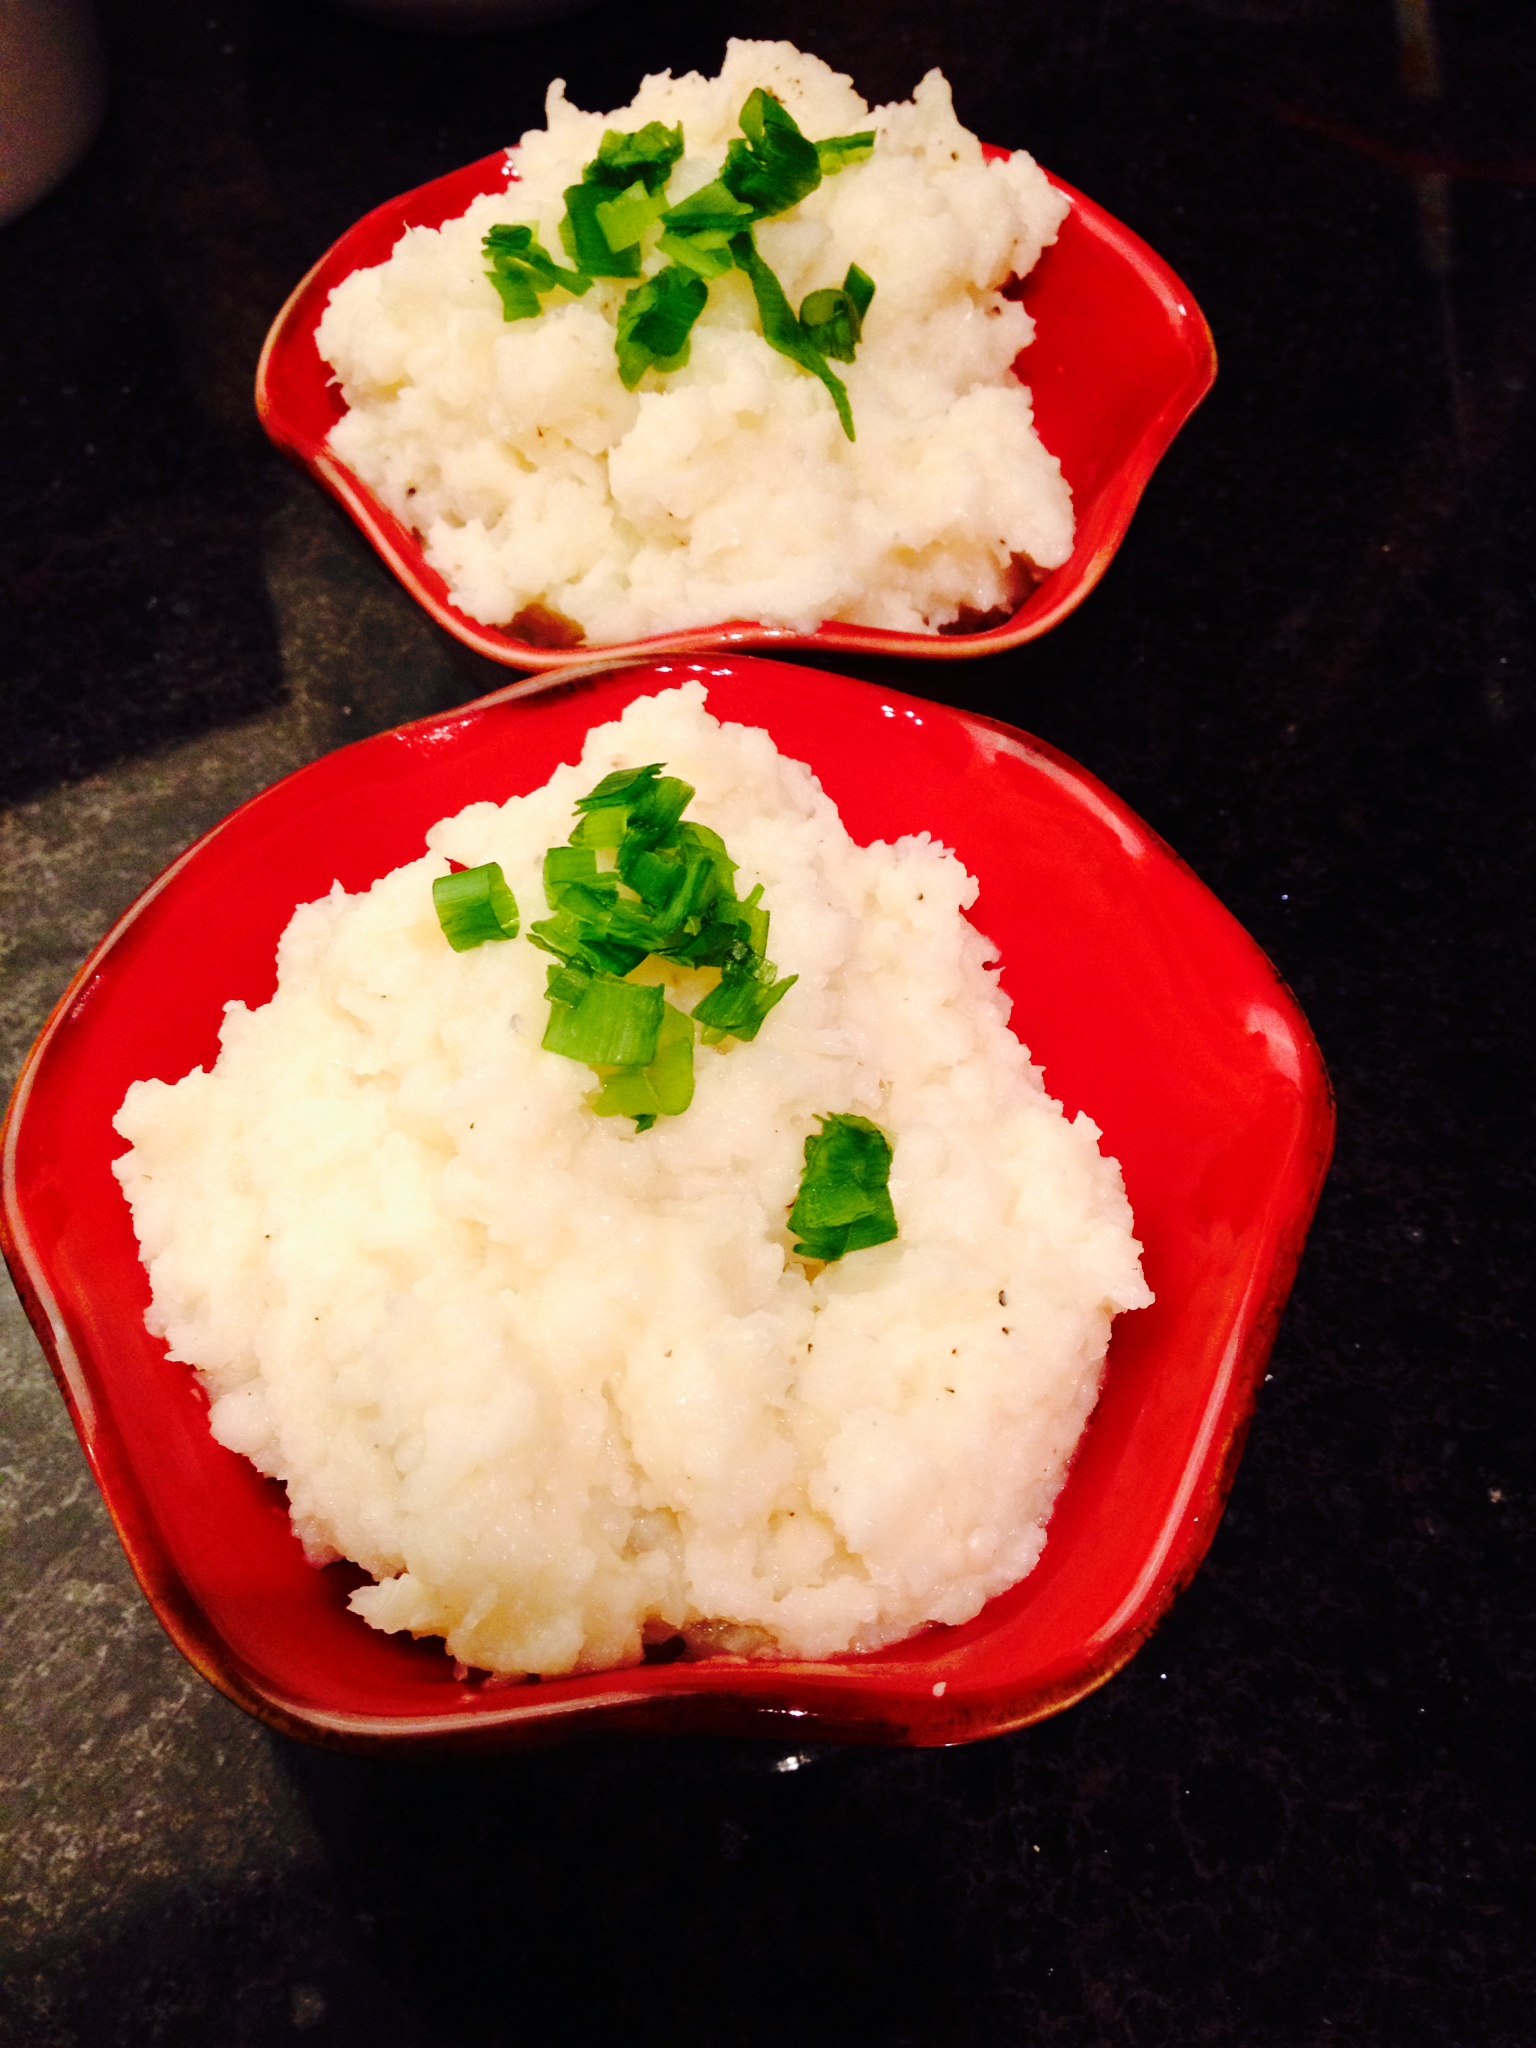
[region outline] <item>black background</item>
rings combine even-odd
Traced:
[[[717,68],[726,34],[791,37],[849,72],[870,101],[901,97],[937,62],[976,133],[1032,153],[1143,234],[1192,286],[1223,359],[1216,390],[1168,456],[1104,585],[1048,640],[985,663],[836,666],[1009,719],[1084,761],[1163,833],[1256,935],[1307,1008],[1339,1096],[1339,1150],[1230,1505],[1203,1573],[1135,1664],[1058,1721],[966,1751],[919,1753],[612,1741],[469,1767],[349,1762],[266,1738],[324,1850],[302,1876],[231,1893],[124,1895],[69,1948],[14,1975],[0,2015],[21,2042],[455,2044],[565,2036],[659,2041],[1514,2048],[1535,2042],[1532,1883],[1531,880],[1536,612],[1536,26],[1513,0],[1114,0],[973,0],[933,13],[909,0],[820,8],[794,0],[631,0],[523,32],[454,39],[376,28],[301,0],[120,0],[106,11],[115,98],[102,138],[63,188],[0,235],[5,798],[16,803],[282,707],[287,682],[262,567],[270,528],[308,490],[262,441],[248,397],[261,335],[296,278],[361,211],[537,126],[551,75],[587,107],[622,105],[647,69]],[[495,679],[444,645],[415,686],[337,666],[351,733],[477,693]],[[1438,35],[1438,78],[1412,72],[1401,27],[1422,18]],[[338,576],[385,576],[327,510]]]

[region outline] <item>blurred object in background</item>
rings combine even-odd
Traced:
[[[385,26],[452,33],[476,33],[535,24],[567,17],[583,10],[593,0],[331,0],[331,4],[350,14]]]
[[[0,0],[0,225],[14,219],[51,191],[85,154],[100,127],[107,96],[106,68],[97,24],[88,0]]]

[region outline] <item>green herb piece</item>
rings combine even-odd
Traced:
[[[720,892],[719,873],[709,855],[699,850],[672,846],[631,849],[626,841],[624,879],[638,894],[651,920],[654,952],[672,953],[678,949],[678,942],[698,930]]]
[[[627,808],[621,804],[599,810],[581,818],[571,836],[571,845],[598,850],[614,851],[624,838],[628,823]]]
[[[634,390],[647,370],[671,371],[683,367],[689,359],[691,329],[707,303],[708,286],[704,278],[692,270],[673,263],[629,293],[619,311],[616,346],[621,378],[627,389]]]
[[[645,1066],[631,1066],[605,1077],[600,1091],[589,1100],[598,1116],[633,1116],[639,1130],[650,1128],[659,1115],[679,1116],[690,1106],[694,1091],[694,1051],[695,1029],[693,1019],[670,1003],[664,1003],[654,1057]]]
[[[443,932],[454,951],[469,951],[488,941],[515,939],[519,929],[519,911],[498,862],[491,863],[436,878],[432,886],[433,903]]]
[[[696,792],[679,778],[662,776],[660,763],[636,769],[614,771],[575,805],[582,818],[571,838],[572,845],[617,849],[630,833],[639,833],[647,843],[654,843],[671,831]]]
[[[681,822],[681,813],[694,794],[692,787],[674,778],[664,778],[656,786],[658,797],[641,812],[631,814],[628,828],[616,855],[618,874],[648,902],[661,901],[640,878],[657,872],[647,857],[653,854],[673,868],[685,863],[700,862],[716,871],[725,889],[730,890],[736,869],[716,835],[690,821]]]
[[[730,142],[722,175],[672,208],[665,206],[665,188],[684,147],[682,127],[653,122],[636,132],[607,131],[577,185],[567,188],[559,238],[575,269],[556,266],[528,225],[493,229],[484,244],[507,320],[536,317],[544,296],[558,287],[580,294],[599,278],[642,280],[642,248],[658,220],[663,230],[657,245],[668,266],[635,285],[617,316],[616,353],[623,384],[633,391],[649,369],[668,374],[689,362],[692,329],[707,303],[709,284],[737,266],[751,282],[769,345],[824,382],[850,441],[855,433],[846,389],[828,360],[853,361],[874,284],[854,264],[842,286],[809,294],[797,319],[771,269],[757,253],[751,232],[754,223],[792,209],[827,177],[871,155],[875,131],[811,142],[775,95],[756,87],[740,108],[741,135]],[[602,844],[594,830],[583,843]]]
[[[789,1228],[799,1239],[793,1249],[800,1257],[831,1263],[852,1251],[896,1239],[898,1227],[888,1187],[892,1155],[891,1142],[875,1123],[855,1115],[834,1114],[818,1118],[823,1129],[805,1140],[805,1165],[797,1197],[789,1216]]]
[[[832,398],[846,437],[853,442],[856,438],[846,386],[833,372],[817,344],[809,338],[795,314],[774,272],[758,254],[751,231],[732,237],[731,248],[736,265],[746,273],[754,291],[764,335],[770,346],[822,381]]]
[[[547,972],[546,992],[549,1002],[576,1006],[589,988],[593,977],[590,971],[576,963],[566,963],[550,968]]]
[[[622,807],[627,811],[630,807],[643,801],[644,793],[659,778],[663,764],[653,763],[639,768],[617,770],[604,777],[586,797],[577,799],[575,809],[584,816],[597,812]]]
[[[670,232],[689,237],[715,232],[734,233],[752,224],[760,215],[750,203],[738,197],[718,178],[666,211],[662,217],[664,226]]]
[[[863,321],[875,292],[873,281],[856,265],[850,265],[842,288],[825,288],[809,294],[802,305],[799,316],[802,332],[824,357],[852,362],[862,336]]]
[[[542,297],[559,286],[579,297],[590,289],[591,279],[579,272],[560,269],[542,247],[535,229],[527,224],[502,224],[492,227],[483,239],[483,251],[492,266],[485,272],[502,299],[506,321],[535,317],[542,311]]]
[[[670,129],[655,121],[635,132],[606,131],[596,157],[584,167],[580,183],[565,190],[566,212],[559,229],[562,244],[576,266],[589,277],[636,278],[640,276],[640,242],[646,228],[662,211],[650,198],[660,194],[684,148],[681,125]]]
[[[604,973],[621,978],[642,963],[651,949],[648,943],[611,935],[610,928],[619,905],[615,903],[593,915],[585,915],[564,901],[554,917],[531,924],[527,936],[532,943],[564,963],[592,973]]]
[[[765,963],[768,922],[768,913],[760,907],[761,885],[757,886],[745,903],[738,900],[729,884],[724,882],[696,932],[685,934],[674,947],[675,955],[695,967],[718,967],[725,971],[760,970]]]
[[[549,849],[545,857],[543,875],[546,897],[553,908],[560,909],[571,897],[573,910],[590,915],[590,906],[610,907],[617,899],[618,884],[613,875],[599,872],[595,851],[585,846],[566,845]]]
[[[611,250],[620,251],[640,243],[645,233],[656,223],[664,209],[662,201],[652,196],[642,181],[638,181],[616,197],[600,202],[595,209],[595,218]]]
[[[876,138],[875,131],[864,131],[856,134],[825,139],[815,144],[821,171],[824,177],[833,175],[846,168],[866,160],[873,154]]]
[[[794,975],[778,980],[773,963],[764,960],[726,969],[719,984],[696,1006],[692,1017],[703,1028],[705,1043],[715,1043],[728,1035],[746,1043],[754,1038],[766,1017],[799,977]]]
[[[721,182],[732,196],[751,207],[759,219],[788,210],[816,189],[824,176],[817,145],[807,140],[781,101],[761,88],[755,88],[744,103],[738,120],[745,138],[731,141]]]
[[[588,795],[576,800],[575,809],[583,815],[629,803],[632,795],[659,777],[663,763],[653,763],[639,768],[615,770],[603,778]]]
[[[659,192],[668,180],[672,168],[684,153],[684,138],[681,123],[672,129],[653,121],[637,132],[605,131],[596,159],[583,170],[584,180],[624,190],[638,178],[649,193]]]
[[[642,987],[603,973],[592,975],[573,1003],[554,993],[572,988],[575,978],[569,968],[551,970],[551,1016],[542,1042],[544,1049],[595,1067],[645,1067],[655,1058],[665,1002],[661,987]]]
[[[598,211],[617,195],[611,189],[599,184],[584,182],[565,189],[566,213],[559,226],[561,242],[576,266],[591,278],[637,278],[640,274],[640,248],[638,242],[617,250],[611,245],[598,218]]]
[[[692,270],[708,283],[730,271],[734,266],[727,232],[712,230],[693,235],[665,231],[658,242],[658,253],[671,259],[673,263]]]
[[[658,1116],[681,1114],[693,1097],[693,1047],[699,1031],[710,1045],[729,1037],[750,1041],[797,977],[780,978],[766,955],[769,919],[758,884],[744,902],[735,895],[736,866],[717,832],[682,815],[695,793],[692,786],[654,764],[613,771],[576,804],[579,818],[567,844],[546,852],[543,884],[552,915],[530,927],[529,940],[554,956],[546,984],[552,1012],[544,1047],[598,1068],[603,1085],[591,1102],[599,1115],[633,1115],[638,1129],[650,1128]],[[666,1003],[660,988],[642,989],[624,979],[648,957],[721,970],[719,983],[697,1004],[692,1017]]]

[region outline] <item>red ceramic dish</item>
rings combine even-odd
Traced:
[[[1046,577],[1010,621],[972,634],[922,635],[833,622],[807,634],[746,622],[726,623],[601,649],[610,656],[723,648],[850,650],[942,660],[969,658],[1021,644],[1047,631],[1081,603],[1103,575],[1122,540],[1153,469],[1215,379],[1216,359],[1209,328],[1185,285],[1140,239],[1063,181],[1051,179],[1073,206],[1058,236],[1022,286],[1022,301],[1037,321],[1037,337],[1016,368],[1033,393],[1037,428],[1072,487],[1077,523],[1074,550],[1067,563]],[[267,337],[257,374],[256,407],[269,436],[342,504],[406,588],[444,628],[481,655],[513,668],[549,671],[592,656],[593,647],[540,648],[470,618],[452,603],[444,579],[426,563],[422,544],[326,446],[327,435],[346,409],[314,337],[332,290],[350,273],[384,262],[407,226],[437,226],[463,213],[474,198],[507,187],[508,155],[499,152],[377,208],[337,241],[295,290]]]
[[[1109,792],[1059,754],[1007,727],[850,680],[751,658],[663,661],[572,683],[516,707],[499,697],[347,748],[286,779],[200,841],[130,910],[82,969],[35,1048],[13,1098],[4,1137],[4,1249],[136,1573],[166,1628],[194,1665],[233,1699],[289,1734],[357,1746],[490,1747],[594,1727],[749,1733],[938,1745],[998,1733],[1053,1713],[1100,1684],[1134,1653],[1210,1544],[1332,1147],[1333,1113],[1325,1074],[1304,1018],[1260,951],[1202,884]],[[355,890],[420,852],[426,826],[472,801],[531,790],[632,698],[692,674],[704,678],[715,713],[765,726],[782,749],[811,763],[859,840],[928,828],[956,849],[982,883],[974,920],[998,944],[1017,1028],[1070,1113],[1086,1107],[1122,1164],[1157,1305],[1116,1322],[1102,1397],[1072,1467],[1037,1571],[962,1628],[936,1628],[879,1654],[817,1662],[686,1662],[513,1687],[458,1681],[441,1646],[377,1634],[345,1608],[352,1568],[309,1569],[288,1526],[284,1494],[209,1435],[204,1396],[142,1323],[149,1293],[111,1161],[125,1149],[110,1123],[132,1079],[174,1078],[213,1058],[224,1003],[271,996],[276,942],[295,905],[341,884]]]

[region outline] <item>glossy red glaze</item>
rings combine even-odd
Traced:
[[[353,1745],[495,1746],[593,1727],[765,1733],[938,1745],[1003,1731],[1052,1713],[1101,1683],[1131,1656],[1205,1553],[1218,1518],[1332,1147],[1328,1081],[1305,1021],[1262,953],[1201,883],[1128,809],[1079,767],[1012,728],[850,680],[747,657],[646,664],[565,685],[515,708],[504,695],[352,746],[304,769],[236,812],[163,876],[96,950],[55,1012],[18,1083],[4,1135],[4,1249],[140,1582],[179,1647],[227,1695],[289,1733]],[[195,1380],[143,1326],[148,1289],[111,1162],[124,1148],[110,1125],[129,1082],[211,1062],[224,1003],[271,996],[276,942],[295,905],[341,883],[353,891],[422,851],[426,826],[472,801],[531,790],[635,696],[695,674],[705,679],[715,713],[765,726],[785,752],[809,760],[859,840],[927,829],[955,848],[982,884],[973,919],[997,944],[1019,1031],[1069,1112],[1087,1109],[1122,1163],[1157,1304],[1116,1322],[1101,1402],[1073,1463],[1038,1570],[965,1627],[936,1629],[876,1655],[813,1662],[689,1662],[499,1689],[457,1680],[442,1647],[377,1634],[345,1609],[352,1568],[308,1569],[288,1526],[283,1492],[212,1440]]]
[[[1109,567],[1156,463],[1213,383],[1217,361],[1209,328],[1185,285],[1138,237],[1058,178],[1050,181],[1071,200],[1072,212],[1022,288],[1022,301],[1037,321],[1037,337],[1015,366],[1033,393],[1037,427],[1072,487],[1078,527],[1072,557],[1039,585],[1009,622],[982,633],[934,636],[829,622],[809,635],[738,621],[601,649],[539,649],[468,617],[451,602],[445,582],[425,561],[422,544],[327,447],[325,439],[345,408],[314,337],[331,292],[345,276],[384,261],[407,226],[436,226],[463,213],[474,197],[505,188],[510,179],[507,155],[499,152],[375,209],[337,242],[299,285],[273,324],[258,367],[256,403],[268,434],[345,506],[395,575],[442,626],[480,654],[515,669],[554,670],[593,656],[735,648],[850,650],[942,660],[970,658],[1023,643],[1047,631],[1083,601]]]

